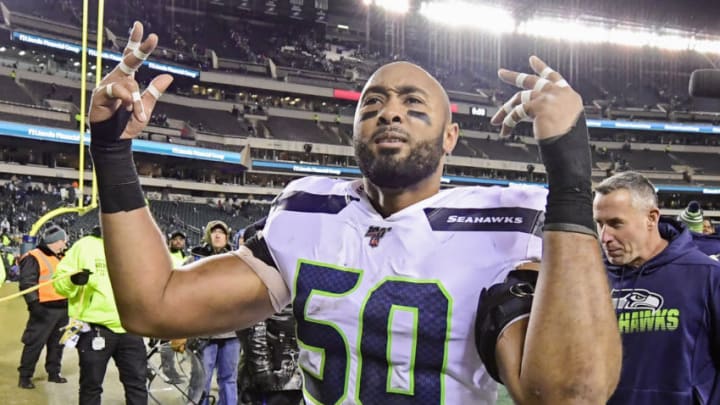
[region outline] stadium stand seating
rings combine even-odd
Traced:
[[[13,78],[5,76],[0,76],[0,88],[2,88],[2,99],[8,101],[21,104],[34,104],[33,100],[29,95]]]
[[[314,143],[340,144],[340,138],[331,134],[312,121],[297,119],[277,117],[270,117],[266,123],[267,127],[274,138]]]

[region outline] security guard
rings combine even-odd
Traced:
[[[37,290],[24,295],[30,313],[26,328],[22,336],[23,349],[19,368],[19,387],[27,389],[35,388],[32,377],[43,347],[47,346],[45,368],[48,374],[48,381],[58,383],[66,383],[67,379],[60,375],[63,348],[59,342],[61,333],[60,329],[68,322],[68,302],[65,297],[57,293],[52,284],[48,282]],[[46,229],[37,247],[24,255],[20,262],[20,275],[19,286],[21,291],[36,286],[40,283],[51,280],[58,264],[66,247],[67,235],[63,229],[56,225],[52,225]]]
[[[178,351],[182,352],[186,343],[186,339],[174,339],[170,341],[170,345],[164,344],[160,347],[161,359],[161,368],[166,378],[166,381],[171,384],[179,384],[184,382],[184,378],[180,375],[175,366],[175,352]],[[185,250],[186,234],[178,229],[168,234],[168,245],[170,254],[174,268],[179,268],[188,262],[190,258]]]
[[[90,331],[81,334],[77,343],[80,368],[79,404],[92,405],[101,403],[102,386],[109,360],[113,359],[119,371],[119,375],[125,391],[125,403],[132,405],[147,404],[148,394],[145,383],[147,362],[144,344],[141,337],[128,333],[122,328],[107,270],[104,248],[100,227],[95,227],[91,235],[85,236],[74,244],[60,263],[54,277],[56,290],[69,299],[69,317],[87,323]],[[61,276],[82,271],[68,278]]]

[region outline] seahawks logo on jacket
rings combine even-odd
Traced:
[[[647,309],[655,311],[656,310],[661,309],[664,301],[662,296],[645,289],[619,289],[621,290],[612,289],[612,299],[614,308],[618,311],[625,310],[632,310]]]
[[[673,331],[678,328],[680,320],[680,311],[676,308],[663,308],[664,300],[663,296],[645,289],[612,289],[612,301],[617,313],[620,332],[624,334],[643,332]]]

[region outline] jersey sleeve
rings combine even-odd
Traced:
[[[507,258],[503,269],[493,283],[503,282],[510,271],[524,264],[532,262],[539,262],[542,257],[542,231],[545,219],[545,208],[547,196],[547,189],[538,186],[512,185],[501,190],[499,204],[504,207],[515,207],[524,211],[523,220],[527,222],[523,232],[517,232],[512,240],[497,247],[503,250],[502,254]]]
[[[298,243],[303,234],[303,230],[314,225],[313,220],[318,217],[314,214],[330,213],[341,210],[346,204],[342,196],[346,191],[347,181],[317,176],[309,176],[290,182],[286,187],[274,200],[262,232],[270,254],[278,270],[283,277],[288,287],[292,287],[296,262],[290,258],[303,256],[305,247],[302,243]]]

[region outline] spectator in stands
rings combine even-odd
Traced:
[[[174,268],[178,268],[187,263],[190,258],[187,253],[185,249],[186,239],[186,234],[182,231],[176,230],[168,233],[168,239],[169,249]]]
[[[3,227],[0,231],[0,245],[5,246],[12,246],[13,244],[12,237],[11,239],[10,232],[10,228],[9,223],[7,228]],[[7,221],[7,219],[4,220]]]
[[[226,332],[202,338],[206,344],[202,352],[203,364],[205,372],[205,392],[209,394],[214,371],[217,369],[217,382],[219,389],[219,396],[218,405],[234,405],[238,403],[238,387],[237,383],[240,348],[240,343],[235,331]],[[232,250],[228,242],[230,229],[224,221],[214,220],[206,224],[203,245],[193,248],[192,252],[194,259],[226,253]],[[207,405],[207,397],[202,404]]]
[[[690,231],[693,241],[700,251],[711,257],[718,257],[720,254],[720,237],[710,234],[704,234],[704,226],[703,211],[698,201],[690,201],[685,209],[678,215],[677,219],[687,227]]]
[[[20,291],[42,284],[38,290],[30,292],[24,295],[29,311],[29,318],[21,340],[24,345],[19,366],[19,387],[27,389],[35,388],[32,378],[37,362],[44,347],[46,348],[45,368],[48,374],[48,381],[58,383],[67,383],[66,379],[60,375],[63,349],[59,342],[61,334],[60,329],[68,323],[68,299],[57,292],[50,281],[65,250],[67,241],[67,233],[57,225],[52,225],[45,230],[36,248],[25,254],[20,262]]]
[[[715,225],[714,225],[712,220],[709,218],[704,218],[703,221],[703,226],[702,233],[706,235],[715,235],[716,233]]]
[[[90,235],[84,237],[74,243],[58,266],[53,278],[56,291],[69,298],[69,317],[83,323],[83,329],[87,331],[80,334],[77,343],[80,371],[79,405],[100,405],[104,379],[108,363],[111,357],[119,370],[119,375],[125,391],[125,403],[131,405],[147,405],[148,394],[145,382],[147,364],[145,347],[142,337],[126,332],[121,324],[108,274],[102,236],[100,227],[96,226]]]
[[[694,403],[712,404],[720,403],[720,353],[717,349],[720,345],[720,263],[709,258],[694,245],[690,232],[682,225],[671,219],[661,219],[654,186],[645,176],[634,172],[625,172],[606,179],[597,186],[593,209],[604,253],[624,348],[622,373],[618,387],[608,404],[613,405],[689,404]]]
[[[0,234],[5,234],[9,232],[10,230],[10,224],[7,217],[3,217],[2,222],[0,222]],[[3,243],[4,245],[4,242],[0,241],[0,243]]]
[[[686,225],[690,231],[698,233],[702,233],[703,229],[703,212],[700,205],[698,201],[691,201],[685,209],[678,216],[678,220]]]

